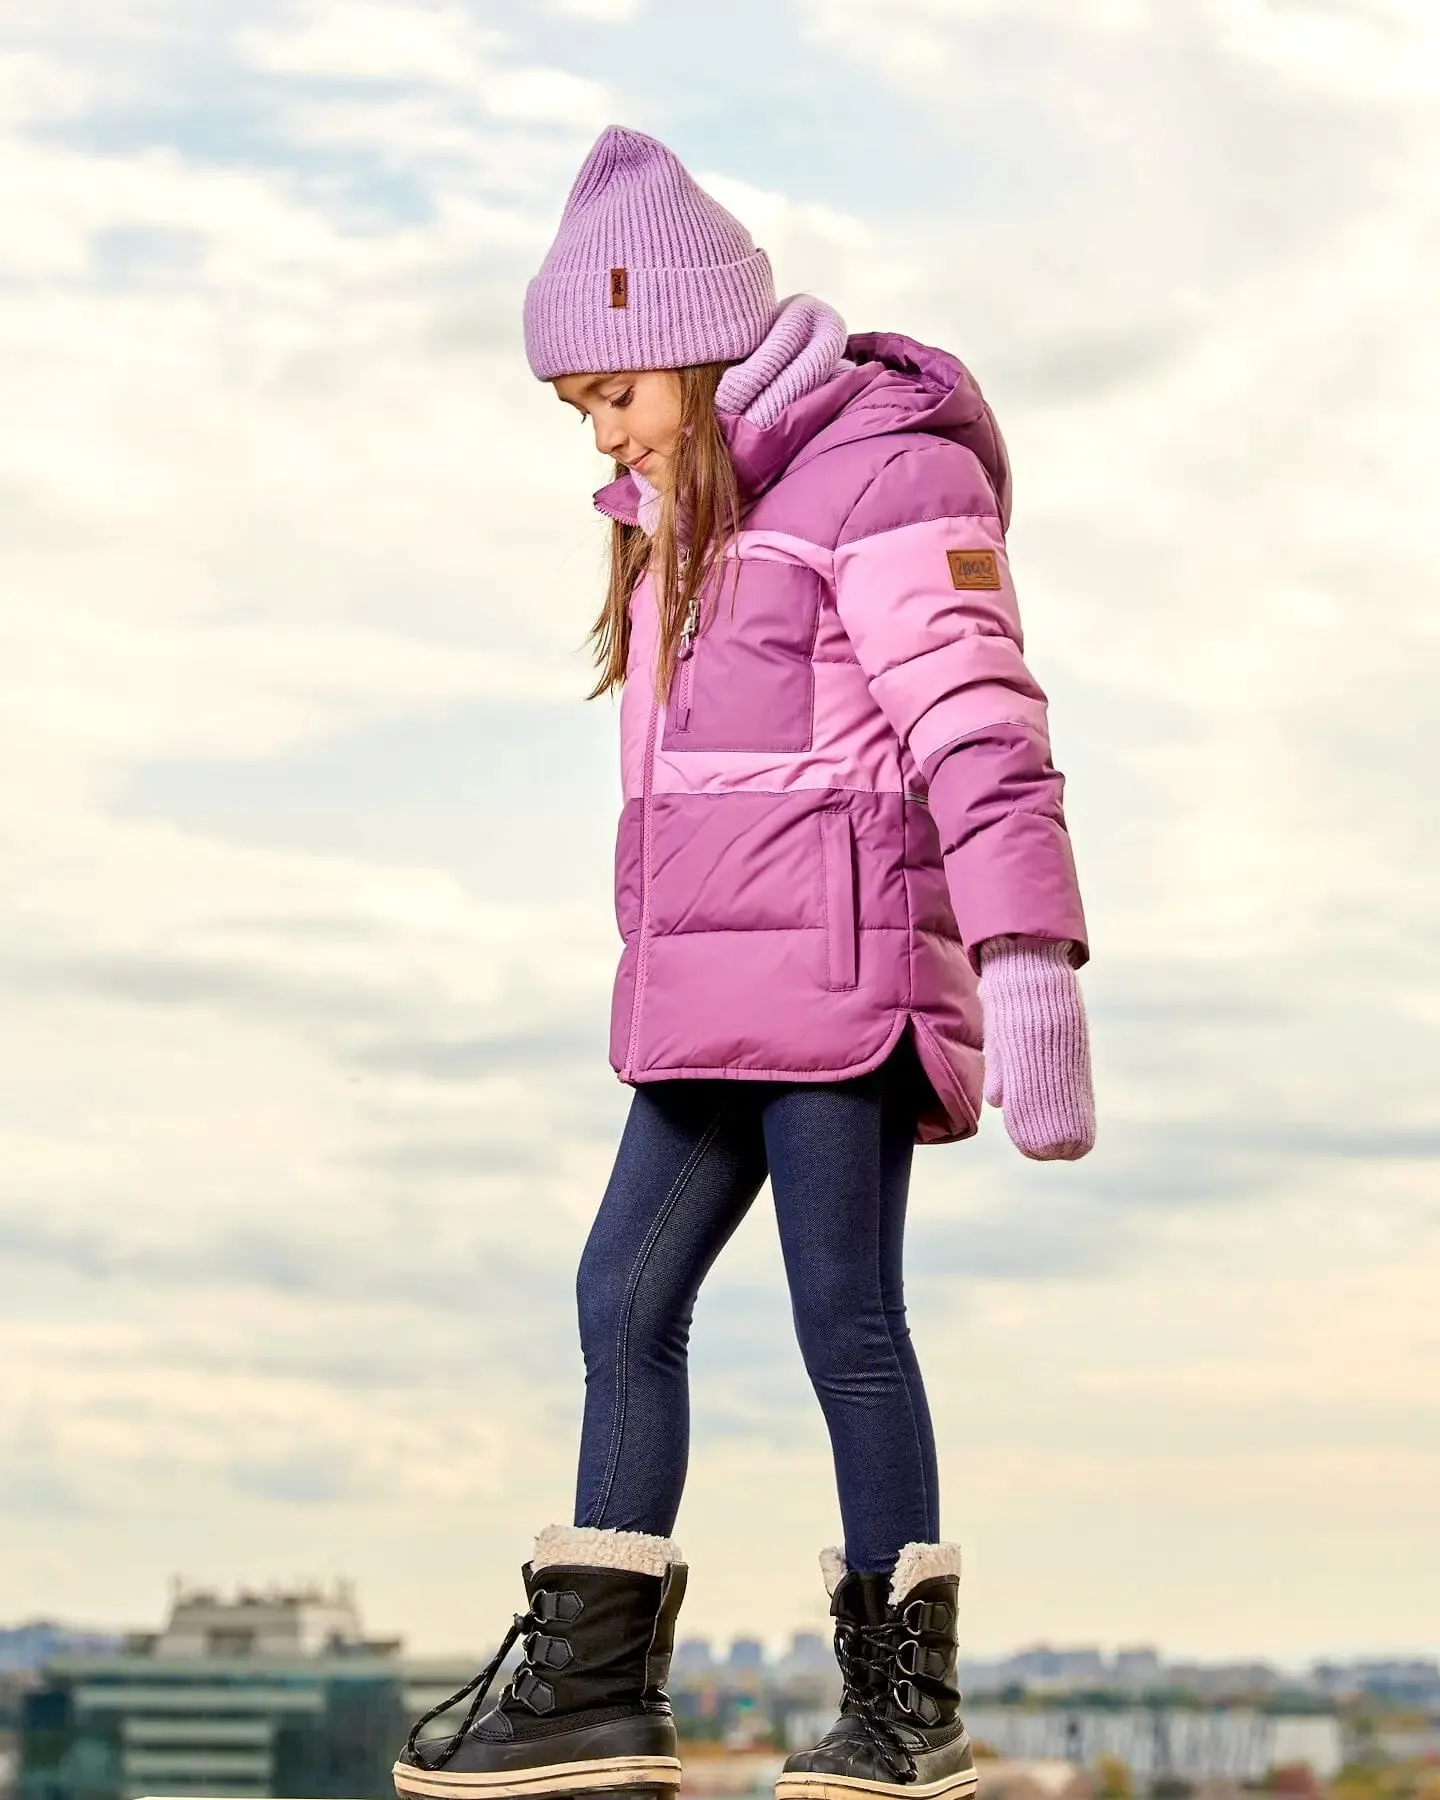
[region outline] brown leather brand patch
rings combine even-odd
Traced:
[[[997,552],[993,550],[970,550],[950,549],[947,555],[953,586],[957,589],[978,589],[999,590],[1001,583]]]
[[[626,308],[628,304],[628,277],[626,267],[614,267],[610,272],[610,307],[615,308]]]

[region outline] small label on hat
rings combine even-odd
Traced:
[[[626,267],[614,267],[610,272],[610,307],[615,308],[626,308],[628,304],[628,279]]]
[[[947,555],[953,586],[957,589],[980,589],[999,590],[1001,583],[997,553],[993,550],[968,550],[950,549]]]

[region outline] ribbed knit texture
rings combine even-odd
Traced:
[[[1078,1160],[1094,1146],[1096,1130],[1088,1025],[1069,943],[1022,938],[990,940],[981,949],[986,1075],[985,1099],[1002,1110],[1008,1134],[1024,1155],[1036,1160]]]
[[[715,402],[717,411],[742,414],[748,421],[763,428],[774,424],[788,405],[823,384],[843,365],[847,334],[845,323],[834,309],[809,295],[796,295],[786,299],[763,341],[745,361],[735,364],[722,376]]]
[[[613,125],[601,134],[574,182],[555,241],[527,290],[524,317],[527,355],[534,375],[545,381],[564,374],[675,367],[748,357],[764,339],[776,312],[771,264],[742,224],[696,184],[672,151],[649,136]],[[618,306],[611,273],[623,270]]]

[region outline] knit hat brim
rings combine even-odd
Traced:
[[[758,248],[737,262],[700,268],[632,268],[627,271],[623,306],[613,304],[610,272],[583,268],[540,273],[527,286],[524,314],[526,352],[533,374],[542,381],[565,375],[666,368],[697,361],[738,361],[751,355],[766,336],[776,311],[773,276],[766,251]]]

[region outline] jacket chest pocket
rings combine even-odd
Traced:
[[[803,565],[756,559],[741,559],[737,579],[734,562],[725,564],[723,578],[707,587],[699,633],[678,662],[661,745],[667,750],[798,751],[810,748],[813,734],[814,675],[812,659],[820,611],[821,577]]]

